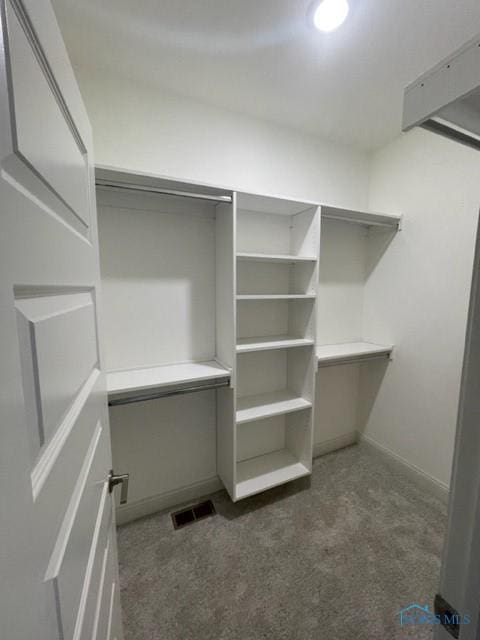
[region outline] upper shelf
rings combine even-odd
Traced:
[[[321,217],[323,218],[355,223],[369,227],[374,226],[388,228],[399,231],[401,223],[401,215],[396,215],[373,213],[322,205],[321,210]]]
[[[348,343],[324,345],[317,346],[316,353],[319,367],[330,366],[340,364],[346,364],[381,358],[386,358],[390,356],[393,350],[393,346],[380,345],[366,342],[356,342],[352,343]]]
[[[106,376],[107,382],[107,391],[109,396],[124,395],[135,392],[143,392],[155,389],[160,389],[188,383],[219,379],[230,379],[231,372],[213,360],[207,362],[175,364],[155,367],[108,372]]]
[[[317,258],[313,256],[301,256],[291,255],[273,254],[253,253],[237,252],[237,258],[239,261],[262,262],[287,263],[293,263],[316,262]]]

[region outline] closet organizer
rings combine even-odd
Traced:
[[[329,224],[398,230],[400,217],[357,212],[298,201],[237,192],[99,168],[96,173],[102,283],[102,320],[114,459],[117,450],[138,469],[152,465],[160,476],[165,462],[165,485],[175,487],[175,473],[187,473],[216,452],[215,470],[234,501],[312,473],[316,367],[390,357],[392,346],[365,342],[356,334],[335,342],[333,332],[325,331],[328,321],[317,320],[317,294],[319,289],[320,226]],[[152,447],[140,457],[137,425],[150,430]],[[149,488],[139,476],[132,482],[133,500],[148,495]],[[204,442],[212,437],[212,430],[216,432],[216,447],[204,448]],[[158,451],[154,445],[157,431],[164,433]],[[180,450],[191,450],[185,458]]]

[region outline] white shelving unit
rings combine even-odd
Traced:
[[[238,500],[311,473],[312,461],[313,411],[314,402],[316,301],[320,228],[320,215],[318,207],[309,204],[237,193],[235,223],[235,270],[234,295],[236,311],[236,338],[233,346],[236,354],[233,376],[235,380],[234,419],[231,429],[219,433],[217,452],[219,473],[233,500]]]
[[[379,345],[366,342],[353,342],[327,345],[317,345],[316,352],[319,367],[331,366],[341,364],[346,364],[384,358],[390,358],[393,350],[393,346]]]
[[[134,497],[142,503],[153,495],[166,494],[215,474],[212,455],[216,448],[216,470],[234,502],[311,473],[315,406],[317,368],[391,357],[392,346],[354,342],[361,335],[362,281],[366,267],[366,241],[384,251],[386,235],[365,232],[372,227],[397,231],[401,217],[369,213],[184,184],[109,170],[99,170],[97,191],[108,395],[116,466],[131,472]],[[156,465],[160,450],[166,452],[160,479]],[[321,263],[320,258],[320,224],[323,217]],[[325,370],[317,379],[322,382],[329,374]],[[164,396],[181,396],[164,401]]]

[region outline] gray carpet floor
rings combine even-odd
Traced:
[[[431,626],[400,627],[396,613],[412,602],[431,605],[439,580],[440,558],[446,521],[446,509],[441,502],[423,492],[402,475],[393,471],[362,447],[354,446],[315,460],[313,476],[234,504],[223,491],[211,496],[218,515],[174,531],[169,513],[159,514],[125,525],[119,529],[120,583],[127,640],[383,640],[409,637],[432,638]]]

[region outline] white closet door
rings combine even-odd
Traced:
[[[0,370],[1,374],[0,467],[0,566],[1,584],[0,603],[1,637],[10,640],[122,639],[113,506],[107,480],[111,465],[110,440],[104,378],[101,370],[97,330],[97,312],[99,273],[91,130],[49,0],[0,0],[0,166]]]

